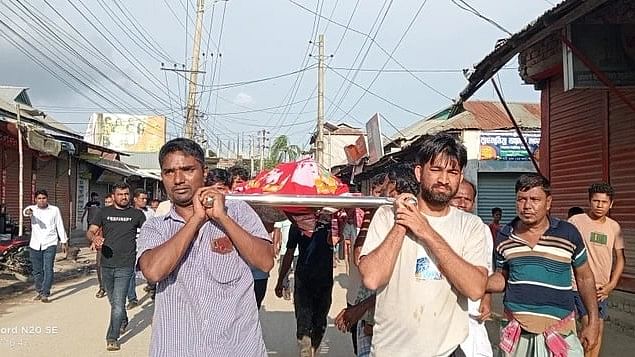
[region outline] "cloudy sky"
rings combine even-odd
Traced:
[[[292,143],[305,147],[317,119],[317,34],[324,34],[327,59],[325,102],[327,121],[361,126],[377,111],[383,116],[382,129],[388,135],[450,104],[466,84],[461,69],[471,67],[492,50],[496,40],[510,36],[504,31],[517,32],[559,0],[400,0],[206,0],[201,62],[199,105],[203,118],[201,125],[214,149],[220,139],[225,147],[229,142],[266,128],[272,138],[282,134],[290,136]],[[33,104],[82,133],[92,112],[112,112],[138,114],[165,114],[169,119],[168,136],[181,135],[186,100],[187,72],[167,71],[161,69],[191,69],[196,0],[1,0],[0,5],[0,85],[28,86]],[[538,102],[538,92],[520,82],[515,58],[499,74],[506,100]],[[484,86],[475,97],[481,99],[495,99],[492,87]],[[499,28],[463,8],[469,6],[504,29]]]

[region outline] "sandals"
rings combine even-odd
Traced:
[[[95,295],[96,298],[103,298],[106,294],[105,290],[103,289],[99,289],[97,293]]]

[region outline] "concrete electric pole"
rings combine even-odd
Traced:
[[[197,130],[197,106],[196,102],[197,88],[197,80],[198,74],[200,49],[202,34],[204,7],[205,0],[197,0],[196,21],[194,39],[192,53],[192,66],[190,76],[186,114],[185,138],[194,139]]]
[[[249,137],[249,147],[250,167],[250,173],[253,178],[254,176],[254,141],[255,137],[254,136],[250,134]]]
[[[317,120],[316,154],[315,158],[318,164],[322,166],[325,164],[324,159],[324,135],[323,131],[324,127],[324,104],[325,82],[325,64],[324,47],[325,43],[323,34],[320,33],[318,43],[319,52],[318,59],[318,97]]]
[[[260,140],[261,140],[260,151],[260,157],[259,170],[262,171],[264,167],[264,159],[266,144],[267,139],[266,136],[269,133],[264,129],[258,133],[262,134],[261,135]]]

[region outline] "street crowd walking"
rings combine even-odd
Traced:
[[[89,223],[86,236],[97,253],[99,286],[96,297],[107,296],[111,306],[106,338],[106,350],[117,351],[128,324],[126,296],[131,310],[138,302],[135,292],[138,276],[147,279],[146,289],[154,300],[150,356],[265,356],[267,352],[258,313],[267,289],[267,279],[279,252],[279,272],[273,293],[278,297],[293,301],[296,325],[289,337],[297,340],[298,357],[317,356],[327,328],[327,316],[333,300],[334,250],[339,242],[345,249],[348,278],[346,306],[333,321],[340,331],[351,334],[351,353],[360,356],[494,356],[490,338],[484,324],[492,315],[492,294],[503,293],[504,317],[508,322],[501,330],[499,349],[507,356],[599,356],[605,320],[608,316],[607,299],[617,285],[625,265],[624,240],[619,224],[607,216],[617,193],[606,183],[593,183],[588,190],[589,209],[573,208],[567,221],[551,214],[552,195],[549,181],[539,174],[523,174],[515,184],[517,216],[510,222],[502,222],[502,209],[494,207],[489,225],[473,214],[478,194],[476,186],[465,177],[467,150],[450,134],[436,134],[422,144],[414,162],[398,162],[370,180],[367,194],[392,198],[395,204],[371,209],[326,207],[302,213],[287,212],[279,221],[241,201],[225,200],[225,195],[242,189],[250,175],[242,168],[207,170],[202,148],[191,140],[179,138],[164,144],[159,153],[162,181],[169,200],[147,207],[148,193],[141,189],[132,190],[126,183],[116,184],[102,206],[96,193],[85,206],[83,218]],[[67,239],[57,207],[47,204],[47,191],[38,190],[35,204],[24,209],[34,227],[30,247],[37,299],[47,303],[52,281],[52,268],[58,237],[66,248]]]

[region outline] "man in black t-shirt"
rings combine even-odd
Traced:
[[[106,337],[107,343],[107,350],[111,351],[120,349],[118,340],[120,335],[124,333],[128,323],[125,306],[126,296],[128,292],[130,279],[134,273],[134,269],[136,254],[136,244],[137,232],[145,221],[145,216],[142,211],[129,206],[130,200],[130,188],[126,183],[114,185],[113,195],[114,199],[114,205],[110,207],[105,207],[98,212],[91,222],[87,233],[87,237],[101,253],[101,273],[103,282],[111,307],[110,323]],[[97,234],[101,227],[102,235]]]
[[[323,215],[317,221],[312,232],[301,231],[297,221],[291,217],[292,222],[288,235],[287,250],[283,259],[281,270],[275,292],[278,297],[282,297],[282,280],[290,268],[296,247],[300,250],[295,270],[294,301],[294,306],[296,318],[296,336],[300,344],[301,355],[312,355],[316,353],[326,330],[328,313],[332,302],[333,272],[332,258],[333,254],[333,243],[331,237],[330,215]]]
[[[81,220],[83,221],[87,217],[87,226],[89,226],[92,220],[101,207],[101,203],[99,201],[99,196],[97,192],[92,192],[90,196],[90,200],[85,204]]]

